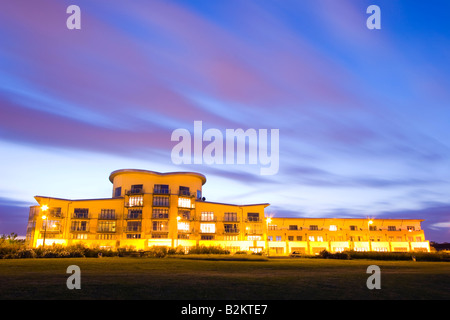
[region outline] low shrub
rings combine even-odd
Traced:
[[[208,246],[201,245],[203,246],[197,246],[193,248],[190,249],[188,254],[230,254],[230,251],[219,246]]]

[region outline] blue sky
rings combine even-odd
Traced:
[[[110,172],[124,167],[159,171],[197,171],[207,176],[204,194],[208,200],[235,203],[271,203],[266,212],[276,216],[326,217],[421,218],[428,240],[450,241],[450,155],[449,136],[450,6],[447,1],[204,1],[76,1],[81,9],[81,30],[67,30],[66,25],[68,1],[18,1],[2,4],[0,19],[0,233],[25,233],[29,206],[34,204],[34,195],[70,198],[111,197]],[[192,132],[195,120],[203,122],[204,129],[280,129],[279,172],[272,176],[261,176],[258,165],[173,165],[170,154],[175,144],[170,138],[175,129],[184,128]],[[372,4],[381,7],[381,31],[366,28],[367,7]]]

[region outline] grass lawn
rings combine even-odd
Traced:
[[[364,260],[284,259],[270,259],[266,261],[223,261],[170,258],[159,259],[141,258],[72,258],[68,259],[32,259],[0,260],[0,299],[124,299],[199,300],[289,300],[324,299],[450,299],[450,263],[440,262],[386,261]],[[65,282],[69,276],[66,272],[68,265],[78,265],[81,269],[81,290],[68,290]],[[371,275],[366,272],[368,265],[378,265],[381,269],[381,290],[369,290],[366,286],[367,278]]]

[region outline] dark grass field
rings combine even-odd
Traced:
[[[398,299],[410,300],[423,299],[433,299],[448,300],[450,296],[450,263],[440,262],[387,261],[363,260],[285,259],[270,259],[266,261],[223,261],[170,258],[159,259],[141,258],[73,258],[69,259],[32,259],[0,260],[0,299],[108,299],[197,300],[292,300],[333,299],[345,300]],[[369,276],[366,272],[368,265],[378,265],[381,269],[381,290],[370,290],[365,286]],[[81,290],[69,290],[66,286],[66,280],[70,275],[66,271],[69,265],[78,265],[81,269]]]

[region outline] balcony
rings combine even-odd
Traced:
[[[200,217],[200,221],[203,222],[217,222],[217,217]]]
[[[197,196],[193,193],[192,193],[188,190],[179,190],[178,195],[178,196],[187,197],[195,197]]]
[[[101,214],[98,216],[98,220],[116,220],[118,219],[116,215],[114,214],[110,215],[112,214]]]
[[[45,227],[41,227],[40,230],[41,233],[60,233],[62,232],[62,228],[59,226],[55,227],[48,227],[46,230]]]
[[[141,226],[128,226],[125,228],[125,232],[129,233],[136,232],[141,232]]]
[[[116,229],[113,230],[105,228],[103,229],[97,229],[97,233],[116,233]]]
[[[143,188],[132,188],[131,190],[127,190],[126,189],[125,194],[129,196],[132,195],[141,195],[145,193]]]
[[[82,227],[71,227],[70,230],[70,232],[81,232],[85,233],[89,232],[89,228],[87,226],[86,228]]]
[[[170,195],[170,189],[166,188],[156,187],[153,189],[153,194],[158,195]]]
[[[167,213],[153,213],[152,215],[152,219],[169,219],[169,214]]]
[[[130,213],[125,216],[125,220],[138,220],[142,219],[142,213],[136,214],[138,213]]]
[[[224,218],[222,221],[225,223],[240,223],[240,219],[237,217],[233,217],[235,218]]]
[[[73,219],[77,219],[86,220],[91,218],[89,214],[90,213],[73,213],[72,218]]]
[[[240,233],[240,229],[238,228],[225,228],[224,231],[225,234],[236,234]]]
[[[263,222],[263,219],[262,219],[258,217],[249,217],[244,221],[247,222]]]

